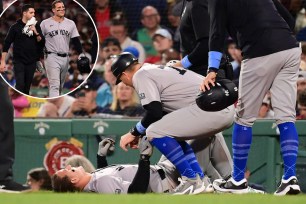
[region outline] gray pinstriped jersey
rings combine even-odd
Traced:
[[[61,22],[60,23],[55,21],[51,16],[50,18],[43,20],[41,24],[41,29],[46,41],[45,45],[46,49],[50,52],[63,53],[68,53],[69,51],[69,47],[70,39],[79,36],[79,34],[75,24],[72,20],[66,18]]]
[[[163,105],[163,110],[167,112],[171,112],[188,106],[195,103],[195,99],[199,91],[200,84],[203,80],[203,76],[191,71],[185,69],[168,67],[162,65],[144,64],[136,73],[133,77],[133,84],[136,91],[139,95],[140,100],[142,105],[146,105],[153,101],[160,101]]]
[[[127,194],[129,186],[132,182],[138,169],[138,165],[116,165],[110,166],[96,171],[96,172],[92,173],[92,177],[89,183],[85,187],[82,191],[89,192],[93,192],[107,194]],[[147,192],[163,193],[165,189],[164,189],[161,178],[156,170],[162,168],[155,165],[150,165],[150,179],[149,186]],[[172,183],[171,180],[167,180],[168,188],[172,188],[175,187],[175,183]],[[169,177],[166,170],[166,177],[169,178]]]

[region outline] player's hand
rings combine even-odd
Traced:
[[[132,149],[137,149],[138,147],[138,138],[133,135],[129,132],[129,133],[124,134],[126,135],[121,136],[120,142],[120,146],[123,150],[128,151],[127,147],[129,144]]]
[[[206,90],[210,90],[210,88],[209,84],[212,84],[212,86],[215,86],[215,83],[217,74],[214,72],[210,72],[204,79],[201,85],[200,86],[200,90],[204,92]]]
[[[106,138],[102,140],[99,144],[99,146],[97,154],[100,156],[105,156],[109,155],[114,152],[115,148],[115,141],[113,139],[109,138]]]
[[[7,71],[6,65],[4,61],[1,61],[0,68],[0,73],[5,73],[3,72]]]

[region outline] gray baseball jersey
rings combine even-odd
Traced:
[[[61,22],[60,23],[56,21],[51,17],[50,18],[43,20],[40,26],[41,26],[42,32],[46,40],[45,46],[48,51],[58,53],[68,53],[69,51],[69,47],[70,39],[75,37],[79,37],[79,34],[75,24],[72,20],[66,18]]]
[[[171,112],[185,107],[195,103],[195,99],[199,90],[200,83],[203,81],[203,76],[199,75],[194,72],[183,69],[169,67],[162,65],[144,64],[141,69],[137,71],[133,78],[133,84],[136,90],[139,95],[142,105],[146,105],[153,101],[157,101],[162,102],[164,111]]]
[[[144,64],[135,74],[133,77],[133,86],[139,95],[142,105],[146,105],[153,101],[158,101],[162,103],[163,110],[169,113],[158,121],[150,125],[146,131],[146,135],[149,137],[155,138],[167,136],[178,137],[182,139],[188,139],[204,137],[208,137],[222,131],[227,128],[232,124],[234,116],[234,108],[231,106],[223,110],[216,112],[209,112],[203,111],[196,105],[195,101],[200,85],[204,77],[191,71],[180,68],[169,67],[160,65]]]
[[[68,72],[69,56],[68,57],[70,39],[79,36],[75,23],[71,20],[66,18],[61,22],[56,22],[51,16],[50,18],[43,20],[40,26],[41,26],[42,32],[46,40],[45,47],[48,52],[52,52],[51,54],[45,55],[45,65],[47,76],[49,83],[49,97],[55,97],[60,95],[65,81],[67,72]],[[57,53],[66,54],[66,56],[58,56]]]
[[[107,194],[127,194],[129,186],[133,180],[138,169],[138,165],[116,165],[110,166],[96,171],[96,172],[92,173],[92,177],[89,183],[85,187],[82,191],[89,192],[93,192]],[[150,177],[149,186],[147,192],[163,193],[165,191],[176,186],[176,184],[171,182],[173,181],[171,180],[163,182],[157,170],[162,168],[156,165],[150,165]]]

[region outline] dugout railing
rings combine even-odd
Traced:
[[[138,152],[135,150],[123,151],[119,146],[119,142],[120,136],[128,131],[139,120],[133,119],[37,119],[15,119],[16,157],[14,167],[14,177],[16,181],[23,183],[26,181],[26,174],[30,169],[43,166],[43,162],[52,145],[60,143],[62,141],[67,141],[83,150],[84,155],[90,159],[95,166],[96,164],[96,154],[98,145],[97,138],[110,137],[114,138],[117,142],[114,154],[108,157],[109,163],[136,163],[138,160]],[[260,120],[255,123],[253,130],[253,142],[248,162],[248,168],[251,172],[250,182],[261,184],[265,187],[268,192],[273,192],[281,178],[283,165],[280,152],[278,131],[274,122],[267,120]],[[297,121],[296,125],[300,136],[299,153],[297,167],[297,175],[303,192],[306,192],[306,121]],[[54,160],[49,161],[49,169],[52,165],[63,164],[66,155],[71,152],[67,148],[67,153],[61,156],[59,152],[53,154]],[[223,133],[229,148],[231,151],[231,127]],[[161,155],[156,149],[150,163],[156,163]]]

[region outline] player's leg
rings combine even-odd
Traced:
[[[212,181],[218,179],[226,179],[230,177],[232,170],[232,159],[228,148],[223,137],[222,133],[218,133],[211,137],[197,139],[189,141],[189,143],[194,151],[196,155],[198,161],[205,173]]]
[[[62,94],[62,92],[64,85],[67,75],[69,66],[69,57],[64,57],[66,58],[62,58],[61,61],[61,65],[60,80],[60,92],[58,93]]]
[[[34,62],[34,63],[26,65],[25,66],[25,81],[24,79],[25,92],[23,93],[28,94],[29,94],[31,85],[32,83],[33,78],[36,68],[36,62]]]
[[[15,88],[19,91],[23,93],[25,92],[25,68],[24,64],[23,64],[19,62],[14,62],[14,73],[16,81],[16,83]]]
[[[162,152],[176,167],[182,176],[190,178],[194,177],[195,173],[185,156],[182,148],[180,145],[173,137],[177,138],[181,140],[188,139],[205,135],[211,135],[217,132],[221,131],[222,127],[213,120],[207,121],[202,118],[214,118],[214,120],[216,115],[219,122],[220,121],[224,128],[229,127],[232,122],[233,114],[233,107],[231,107],[226,110],[214,113],[202,111],[202,110],[198,108],[196,104],[195,105],[189,106],[173,112],[165,116],[160,120],[150,125],[146,132],[148,137],[153,138],[152,142],[154,146]],[[194,158],[193,161],[198,162]],[[165,138],[165,135],[170,136]]]
[[[46,72],[49,83],[49,97],[54,97],[59,96],[60,82],[60,67],[58,59],[59,57],[53,54],[48,54],[48,55],[44,62],[45,64]]]
[[[190,145],[185,141],[179,141],[179,143],[190,166],[195,173],[199,175],[202,180],[204,178],[204,174],[201,168],[199,163],[198,162],[194,152]]]
[[[280,133],[280,139],[281,151],[284,163],[284,172],[281,184],[275,193],[276,195],[295,194],[300,193],[300,188],[297,181],[296,174],[296,163],[298,151],[298,134],[294,123],[296,115],[295,107],[297,90],[296,89],[296,83],[298,75],[298,71],[300,63],[300,48],[296,48],[294,49],[288,50],[281,53],[283,58],[287,58],[287,62],[277,75],[271,88],[271,96],[272,104],[275,115],[276,122],[278,126]]]
[[[235,118],[235,122],[233,128],[232,138],[233,168],[232,177],[228,180],[219,186],[214,186],[218,191],[236,193],[248,193],[247,181],[244,177],[248,156],[252,140],[252,126],[256,119],[263,99],[265,95],[271,86],[276,75],[282,65],[281,59],[280,61],[275,54],[265,56],[242,61],[242,67],[239,82],[239,95]]]

